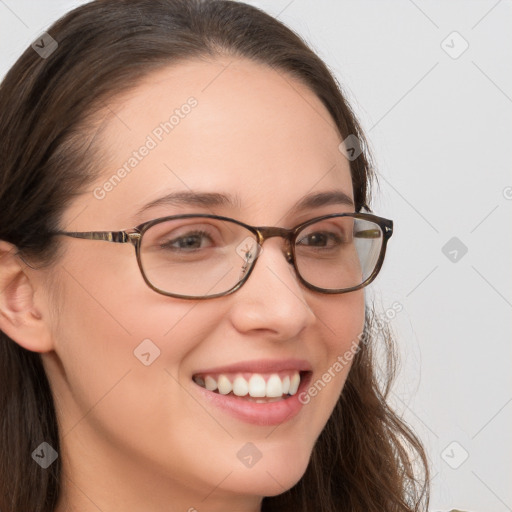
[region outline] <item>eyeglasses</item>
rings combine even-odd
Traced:
[[[285,255],[287,262],[293,265],[300,282],[309,289],[326,294],[339,294],[361,289],[374,280],[381,268],[384,259],[387,242],[393,233],[393,221],[367,213],[339,213],[313,218],[290,229],[278,227],[255,227],[227,217],[207,214],[189,214],[170,216],[152,220],[125,231],[68,232],[56,231],[51,234],[91,240],[99,240],[117,243],[130,243],[134,245],[138,264],[144,280],[151,289],[164,295],[184,299],[204,299],[224,296],[235,292],[247,281],[263,249],[262,245],[268,238],[281,237],[285,239]]]

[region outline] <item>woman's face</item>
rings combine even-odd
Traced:
[[[70,480],[64,480],[66,497],[107,510],[110,503],[126,510],[155,509],[171,500],[176,510],[258,510],[262,497],[279,494],[293,486],[304,474],[314,445],[340,396],[349,368],[332,372],[337,359],[353,346],[364,325],[364,291],[338,295],[319,294],[302,286],[284,255],[285,241],[277,236],[266,241],[252,274],[242,288],[228,296],[204,300],[187,300],[165,296],[150,289],[142,279],[132,245],[65,238],[63,257],[51,271],[50,287],[59,284],[57,315],[50,317],[55,351],[44,354],[44,362],[55,396],[62,438],[61,457]],[[123,99],[108,105],[109,117],[98,141],[109,160],[96,183],[67,208],[60,226],[67,231],[123,230],[155,218],[184,213],[210,213],[227,216],[255,226],[293,227],[308,219],[330,213],[355,211],[353,206],[339,202],[294,210],[294,205],[310,194],[339,191],[354,199],[348,161],[338,149],[341,140],[324,105],[308,88],[284,73],[249,61],[220,59],[213,62],[188,62],[156,72]],[[283,404],[255,403],[243,398],[224,398],[217,392],[207,391],[192,379],[207,373],[219,380],[221,372],[232,381],[239,371],[248,379],[259,373],[266,382],[274,372],[286,380],[296,370],[310,370],[310,384],[330,370],[331,378],[305,406],[296,399],[292,414],[282,413]],[[174,192],[220,193],[238,198],[233,205],[164,203],[137,212],[150,202]],[[222,406],[237,400],[233,411]]]

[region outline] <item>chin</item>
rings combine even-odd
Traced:
[[[247,493],[264,497],[269,496],[275,496],[284,493],[297,484],[304,474],[307,468],[310,457],[310,453],[300,453],[296,451],[292,454],[286,453],[279,453],[277,449],[274,454],[270,453],[265,457],[263,457],[251,468],[241,468],[233,472],[228,480],[231,488],[234,492]]]

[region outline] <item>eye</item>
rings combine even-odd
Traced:
[[[169,240],[164,243],[160,243],[159,246],[161,249],[165,249],[178,251],[195,250],[204,248],[213,245],[213,241],[209,233],[205,231],[191,231],[189,232]]]
[[[329,247],[334,247],[339,245],[343,243],[343,239],[337,234],[333,232],[325,231],[318,231],[305,235],[304,237],[297,241],[297,245],[309,247],[318,247],[322,248]]]

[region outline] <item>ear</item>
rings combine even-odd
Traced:
[[[41,293],[36,294],[34,285],[35,275],[28,272],[28,268],[18,256],[16,246],[4,241],[0,240],[0,330],[25,349],[36,352],[47,352],[53,349],[53,343],[48,315],[42,313],[45,304],[41,302],[45,298]]]

